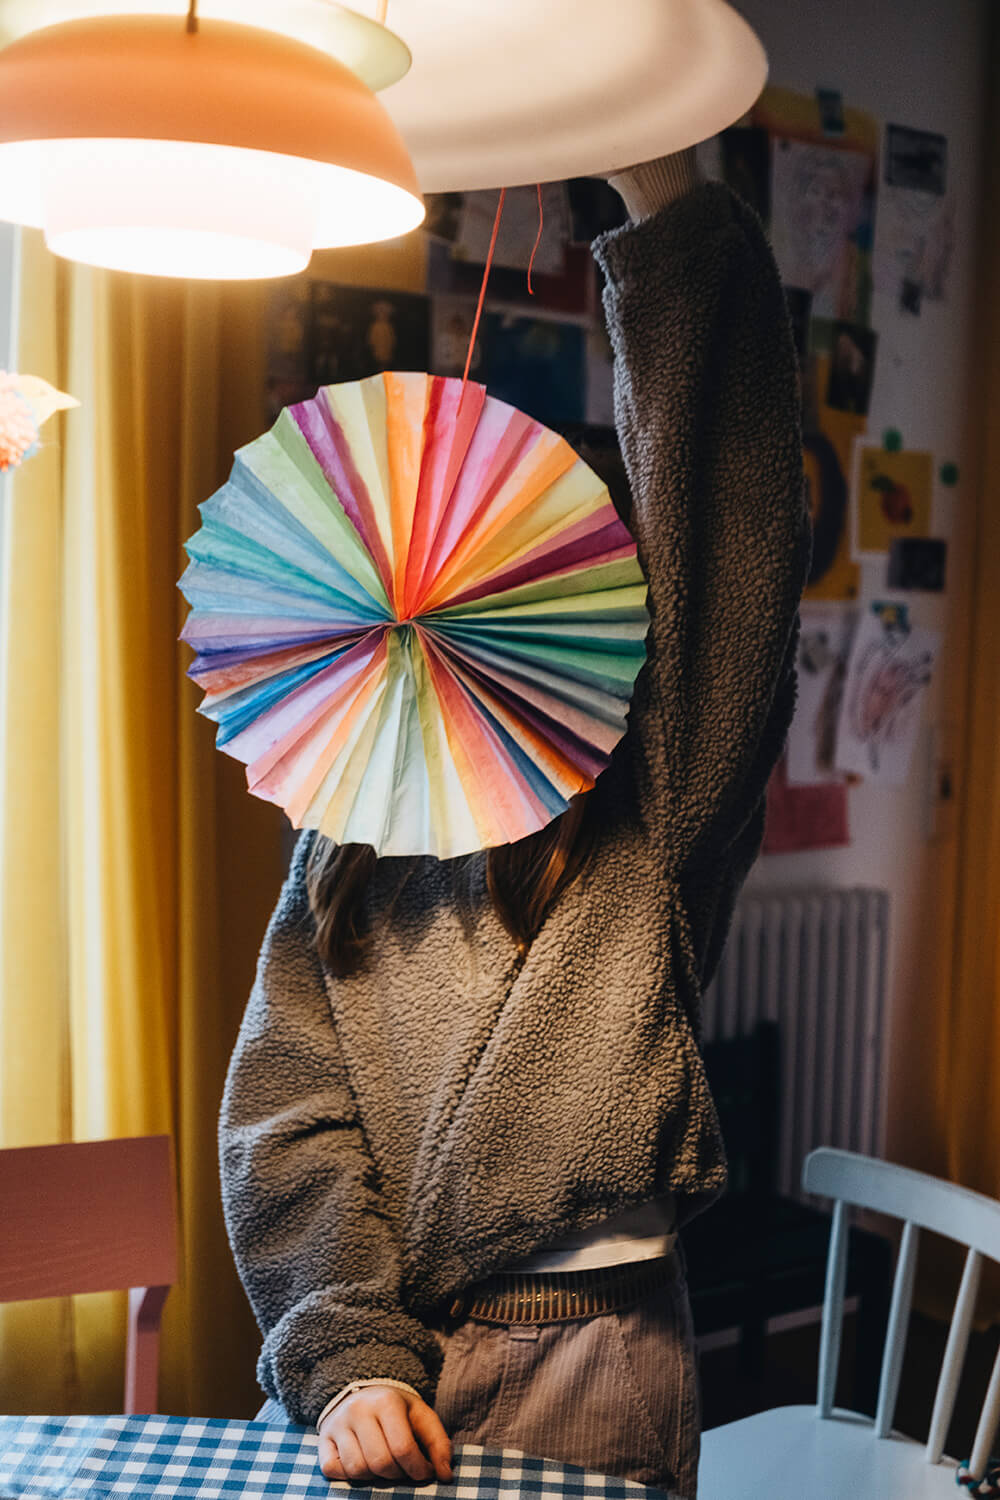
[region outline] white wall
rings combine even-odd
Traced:
[[[925,302],[919,318],[900,313],[886,294],[875,293],[871,321],[880,338],[869,430],[877,442],[890,425],[902,431],[906,447],[932,450],[938,461],[956,460],[961,478],[956,490],[937,489],[933,533],[950,538],[947,596],[910,595],[913,622],[945,630],[945,649],[925,711],[925,723],[909,783],[903,788],[862,785],[849,791],[852,845],[844,850],[762,857],[749,879],[753,888],[809,884],[873,884],[890,890],[892,909],[887,1155],[935,1170],[945,1169],[935,1150],[931,1100],[939,1045],[940,995],[948,984],[957,844],[955,832],[928,840],[929,754],[934,725],[946,725],[961,750],[967,627],[966,602],[976,468],[975,387],[976,249],[988,0],[837,0],[737,0],[737,7],[759,34],[769,54],[771,82],[810,93],[819,85],[841,89],[845,101],[882,121],[942,133],[948,138],[949,187],[955,192],[957,244],[947,302]],[[863,581],[875,592],[885,585],[878,568]]]

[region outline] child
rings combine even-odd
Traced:
[[[548,828],[521,843],[459,860],[385,859],[304,833],[263,945],[258,974],[228,1075],[220,1127],[223,1197],[234,1256],[265,1337],[259,1367],[267,1419],[319,1424],[322,1472],[351,1482],[447,1480],[451,1440],[509,1446],[695,1496],[699,1439],[693,1336],[677,1228],[724,1190],[725,1157],[699,1051],[699,998],[718,961],[735,895],[760,846],[765,786],[793,712],[797,606],[809,563],[794,349],[779,278],[757,217],[723,185],[698,183],[690,151],[612,178],[635,221],[595,242],[616,363],[616,418],[632,496],[621,502],[649,585],[648,661],[637,682],[625,737],[595,788]]]

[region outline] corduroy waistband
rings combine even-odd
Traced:
[[[626,1309],[676,1278],[676,1258],[671,1256],[575,1272],[498,1273],[473,1286],[454,1299],[449,1311],[450,1328],[467,1319],[494,1324],[532,1324],[587,1318]]]

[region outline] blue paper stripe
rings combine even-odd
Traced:
[[[356,643],[352,643],[303,666],[281,673],[265,681],[234,692],[216,704],[202,705],[198,711],[219,726],[215,745],[222,747],[251,724],[257,718],[301,685],[309,681],[342,657]]]
[[[358,598],[305,573],[229,529],[212,522],[203,526],[186,544],[186,551],[191,559],[216,572],[282,587],[301,597],[350,611],[372,622],[388,617],[367,595],[362,603]]]

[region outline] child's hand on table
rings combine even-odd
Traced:
[[[335,1406],[319,1427],[319,1459],[322,1472],[329,1479],[365,1484],[396,1481],[426,1483],[436,1479],[445,1483],[452,1479],[450,1441],[436,1412],[419,1397],[389,1386],[372,1385],[357,1391]]]

